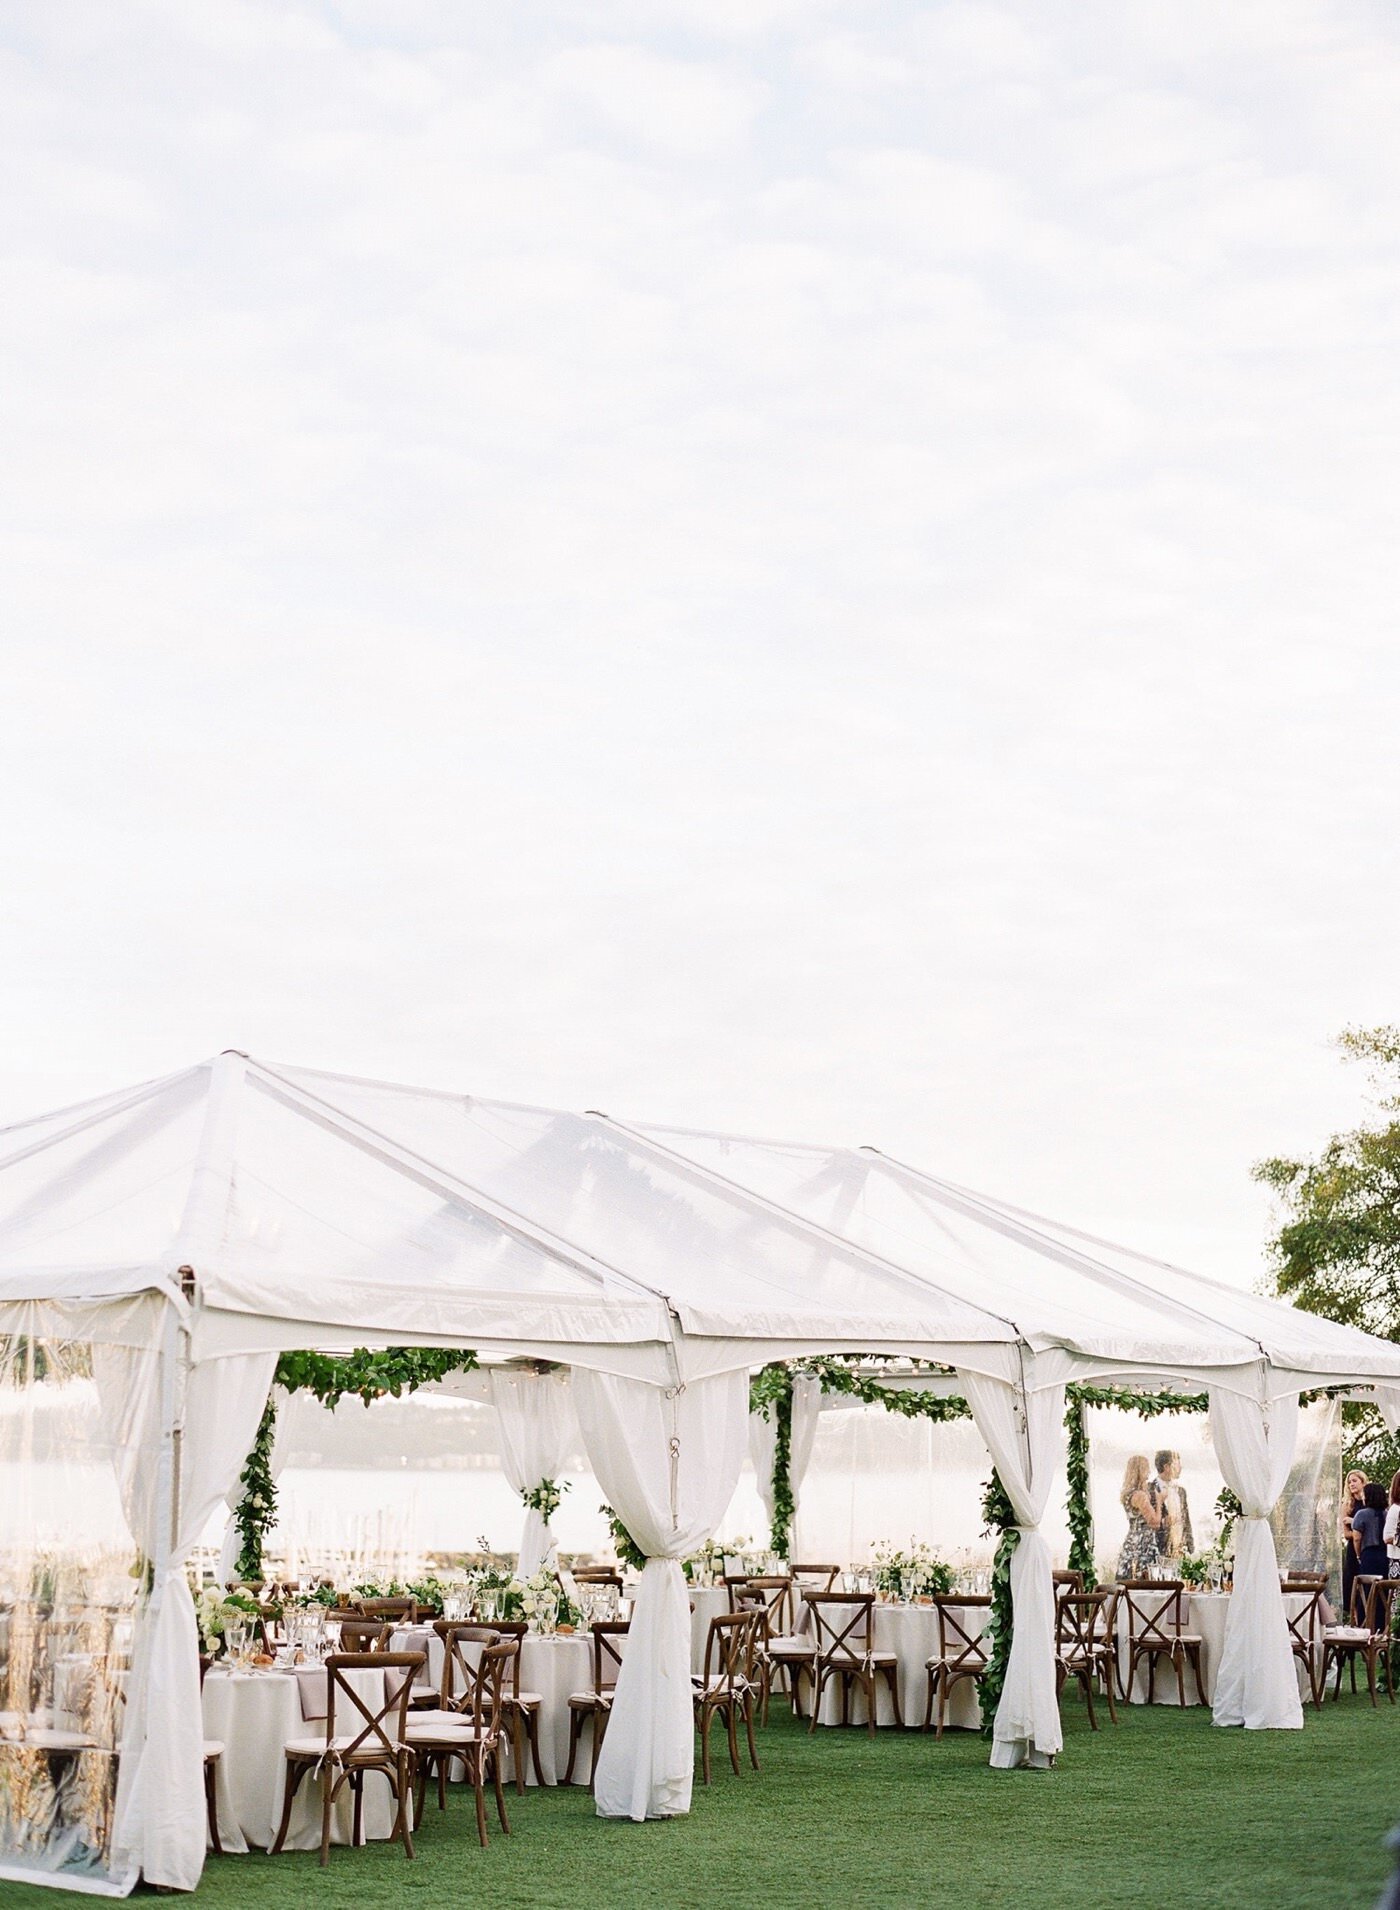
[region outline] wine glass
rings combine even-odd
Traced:
[[[247,1639],[248,1627],[243,1620],[230,1620],[225,1627],[225,1645],[228,1656],[235,1669],[244,1669],[246,1662]]]

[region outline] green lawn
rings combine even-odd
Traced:
[[[960,1732],[944,1738],[822,1729],[811,1739],[777,1708],[759,1743],[763,1770],[733,1778],[726,1761],[687,1819],[641,1826],[599,1822],[582,1790],[510,1793],[514,1833],[478,1849],[470,1805],[456,1792],[444,1817],[429,1805],[414,1864],[395,1845],[335,1850],[324,1874],[315,1854],[211,1859],[198,1897],[203,1910],[372,1910],[390,1903],[430,1910],[476,1901],[541,1910],[668,1905],[780,1905],[825,1910],[851,1905],[1022,1905],[1079,1910],[1267,1905],[1272,1910],[1339,1910],[1372,1904],[1390,1867],[1380,1840],[1400,1814],[1400,1709],[1347,1697],[1308,1719],[1303,1733],[1252,1734],[1214,1729],[1205,1710],[1124,1709],[1120,1726],[1089,1733],[1079,1706],[1066,1704],[1066,1748],[1049,1773],[991,1773],[981,1741]],[[0,1884],[4,1910],[48,1910],[94,1904],[90,1897]]]

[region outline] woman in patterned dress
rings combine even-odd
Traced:
[[[1128,1461],[1119,1499],[1128,1518],[1128,1531],[1118,1559],[1117,1576],[1121,1580],[1147,1577],[1160,1558],[1157,1535],[1162,1523],[1163,1511],[1151,1484],[1151,1469],[1146,1455],[1134,1455]]]

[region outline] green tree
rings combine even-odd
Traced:
[[[1268,1247],[1277,1292],[1309,1311],[1400,1342],[1400,1026],[1346,1029],[1336,1043],[1346,1059],[1366,1065],[1376,1104],[1373,1119],[1329,1138],[1315,1160],[1275,1157],[1257,1162],[1252,1175],[1276,1194],[1279,1209]],[[1379,1477],[1400,1465],[1400,1446],[1388,1438],[1375,1408],[1348,1406],[1348,1460]]]

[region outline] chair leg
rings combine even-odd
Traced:
[[[575,1762],[582,1731],[582,1713],[576,1709],[570,1712],[570,1744],[568,1761],[563,1781],[565,1785],[572,1785]]]
[[[737,1722],[734,1696],[731,1694],[724,1705],[726,1729],[728,1738],[732,1769],[736,1776],[741,1773],[737,1736]]]
[[[926,1670],[927,1688],[925,1714],[922,1726],[922,1730],[926,1733],[931,1727],[934,1696],[934,1689],[936,1674],[932,1668]]]
[[[537,1712],[529,1712],[526,1718],[526,1729],[537,1786],[543,1788],[545,1783],[540,1759],[539,1736],[539,1716]]]
[[[809,1735],[813,1734],[816,1729],[827,1672],[819,1667],[813,1676],[809,1728]]]
[[[1114,1668],[1111,1662],[1105,1664],[1103,1680],[1104,1684],[1104,1692],[1111,1721],[1115,1727],[1118,1723],[1118,1719],[1115,1701],[1114,1685],[1116,1681]]]
[[[1096,1720],[1093,1695],[1093,1673],[1092,1666],[1079,1674],[1079,1680],[1083,1689],[1089,1723],[1092,1730],[1097,1731],[1099,1727]]]
[[[711,1768],[709,1730],[713,1714],[713,1708],[702,1701],[700,1716],[700,1726],[702,1746],[702,1773],[704,1785],[708,1787],[711,1782]]]
[[[410,1750],[400,1754],[398,1779],[399,1805],[399,1816],[406,1859],[412,1861],[415,1855],[412,1833],[412,1796],[415,1753]]]
[[[479,1841],[482,1848],[487,1847],[488,1839],[483,1773],[478,1763],[473,1769],[473,1785]]]
[[[752,1767],[756,1771],[760,1768],[755,1746],[753,1726],[753,1701],[751,1693],[744,1706],[744,1716],[748,1745]]]
[[[937,1717],[935,1735],[937,1740],[941,1740],[944,1733],[947,1705],[951,1692],[951,1682],[946,1667],[939,1667],[938,1680]]]
[[[293,1764],[288,1762],[284,1783],[284,1803],[281,1821],[270,1854],[281,1854],[290,1825],[293,1804],[302,1779],[309,1766],[302,1764]]]
[[[321,1867],[326,1867],[329,1862],[333,1806],[335,1793],[331,1771],[324,1768],[321,1776],[322,1794],[322,1831],[320,1861]]]
[[[219,1829],[216,1791],[217,1777],[217,1764],[213,1761],[205,1761],[205,1785],[209,1834],[212,1851],[216,1855],[223,1855]]]
[[[898,1665],[887,1667],[885,1674],[890,1687],[895,1723],[898,1728],[903,1729],[904,1725],[898,1681]]]
[[[513,1715],[512,1743],[516,1790],[519,1796],[524,1796],[526,1789],[525,1767],[526,1731],[524,1713],[517,1708]]]
[[[501,1773],[499,1749],[492,1754],[493,1779],[497,1812],[502,1831],[507,1835],[511,1834],[511,1829],[507,1814]]]
[[[350,1784],[352,1799],[352,1849],[361,1846],[363,1842],[363,1772],[351,1772]]]

